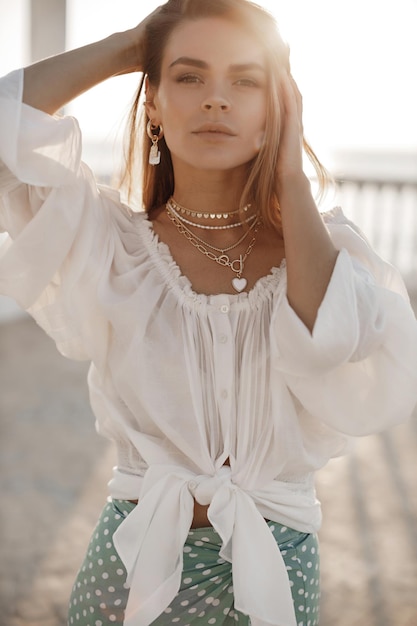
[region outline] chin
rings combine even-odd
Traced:
[[[209,158],[197,158],[190,163],[194,168],[204,170],[227,171],[243,168],[246,168],[248,164],[252,162],[256,155],[251,155],[246,159],[242,159],[242,157],[234,159],[230,158],[222,158],[223,155],[217,155]]]

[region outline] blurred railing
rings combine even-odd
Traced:
[[[325,207],[340,205],[347,217],[359,226],[379,255],[397,267],[404,278],[409,289],[417,292],[417,151],[410,151],[362,150],[358,151],[344,150],[332,154],[330,171],[334,172],[335,188],[325,199]],[[113,180],[108,174],[114,170],[120,159],[121,145],[114,145],[112,149],[104,150],[102,144],[84,142],[84,157],[100,180],[109,185]],[[309,171],[314,186],[315,188],[313,172]]]
[[[362,229],[377,253],[397,267],[402,274],[410,289],[417,289],[417,182],[396,180],[364,179],[352,177],[336,179],[335,202],[343,208],[344,213]]]

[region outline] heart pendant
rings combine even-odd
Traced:
[[[240,292],[244,290],[247,284],[247,280],[244,278],[238,278],[236,277],[232,279],[232,285],[234,289],[238,292]]]

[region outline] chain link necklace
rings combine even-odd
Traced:
[[[253,249],[256,242],[256,235],[262,224],[261,218],[257,218],[242,238],[236,243],[224,249],[217,248],[207,243],[190,231],[172,211],[168,202],[166,205],[167,215],[176,227],[180,234],[184,236],[198,251],[209,259],[224,267],[229,267],[235,275],[232,280],[232,286],[238,293],[243,291],[247,285],[247,279],[242,277],[245,263]],[[231,260],[227,252],[236,247],[241,243],[253,229],[253,236],[244,254],[239,255],[237,259]],[[215,254],[216,251],[221,254]]]

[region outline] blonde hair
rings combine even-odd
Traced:
[[[164,138],[160,139],[161,163],[156,167],[148,164],[147,159],[151,143],[146,132],[146,117],[141,107],[146,77],[154,88],[159,86],[163,54],[169,38],[174,29],[185,20],[216,16],[230,20],[244,27],[264,47],[269,82],[265,134],[266,139],[258,154],[248,165],[248,179],[241,196],[241,208],[250,202],[256,206],[266,224],[280,231],[281,223],[277,189],[277,168],[282,111],[280,99],[280,73],[289,69],[289,49],[280,34],[275,20],[267,11],[248,0],[169,0],[152,18],[147,25],[144,47],[144,72],[131,109],[128,123],[126,160],[122,183],[131,198],[136,193],[135,184],[138,158],[139,136],[142,138],[142,186],[141,192],[143,210],[150,212],[167,202],[174,190],[174,174],[170,152]],[[305,152],[316,173],[320,197],[324,193],[330,177],[310,146],[304,138],[303,144]]]

